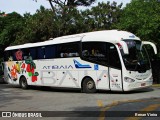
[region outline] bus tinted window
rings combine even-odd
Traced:
[[[26,49],[22,49],[22,56],[23,56],[22,60],[24,60],[28,58],[29,58],[30,53],[29,48],[24,48]]]
[[[108,47],[109,51],[108,54],[109,62],[109,66],[116,68],[121,68],[121,64],[118,52],[115,45],[110,43],[108,43]]]
[[[52,45],[53,46],[45,46],[45,57],[46,59],[55,58],[56,56],[56,46]]]
[[[11,51],[11,58],[9,58],[14,60],[12,61],[18,61],[23,60],[23,54],[22,50],[18,49],[20,50],[15,50]]]
[[[6,51],[4,56],[4,60],[7,61],[17,61],[16,57],[16,53],[15,55],[16,51],[14,50],[9,50],[11,51]]]
[[[37,50],[38,50],[37,53],[37,59],[44,59],[45,57],[45,47],[38,47]]]
[[[10,51],[5,51],[4,56],[4,61],[9,61],[10,53]]]
[[[79,55],[79,46],[78,42],[73,42],[75,43],[69,43],[61,44],[57,45],[58,49],[58,56],[62,58],[65,57],[78,57]]]
[[[36,52],[36,48],[30,48],[30,56],[31,56],[33,60],[37,58]]]
[[[102,42],[83,42],[82,45],[82,56],[84,59],[91,60],[94,62],[94,61],[102,64],[107,64],[107,53],[106,49],[107,51],[106,43]]]
[[[25,48],[23,49],[13,50],[12,53],[12,57],[14,61],[19,61],[27,59],[29,56],[29,48]]]

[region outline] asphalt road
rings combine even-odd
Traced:
[[[99,92],[93,94],[89,94],[81,93],[80,90],[70,89],[65,89],[46,87],[31,87],[27,90],[22,89],[17,86],[14,86],[6,84],[0,84],[0,110],[1,112],[5,111],[21,113],[20,116],[22,115],[22,112],[40,112],[42,118],[34,118],[37,119],[49,119],[68,120],[72,119],[87,120],[115,120],[142,120],[140,119],[147,120],[159,120],[160,116],[160,87],[154,87],[125,93],[121,92],[101,91],[97,91]],[[16,114],[14,114],[11,119],[17,119]],[[25,119],[31,119],[29,118],[22,118]],[[49,110],[51,112],[45,112]],[[44,117],[49,116],[51,117]],[[29,116],[32,117],[34,116]],[[5,119],[7,118],[2,118]]]

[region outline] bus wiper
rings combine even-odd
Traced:
[[[144,66],[144,62],[142,61],[138,61],[135,68],[135,71],[139,71],[137,72],[142,73],[146,72],[146,67]]]

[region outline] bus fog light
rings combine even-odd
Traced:
[[[125,76],[124,81],[127,82],[131,83],[135,81],[135,80],[128,77],[126,77]]]

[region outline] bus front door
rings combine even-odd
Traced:
[[[108,56],[109,60],[108,61],[109,69],[109,73],[110,89],[113,90],[118,91],[122,91],[122,69],[121,65],[120,56],[119,58],[120,53],[118,53],[118,47],[117,47],[113,44],[109,43],[108,46],[108,50],[109,48],[108,52]]]
[[[122,74],[121,70],[113,68],[110,68],[109,66],[109,73],[110,85],[110,89],[114,91],[122,91]]]

